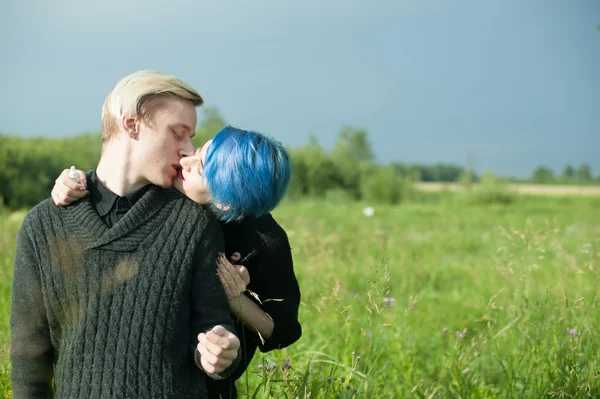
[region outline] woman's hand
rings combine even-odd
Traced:
[[[246,291],[246,287],[250,282],[250,277],[246,267],[239,265],[232,265],[228,259],[223,254],[219,254],[217,262],[218,275],[229,301],[235,300]],[[236,258],[235,253],[231,260],[239,259],[239,253]]]
[[[78,183],[69,177],[69,169],[65,169],[55,181],[55,184],[51,192],[52,199],[57,206],[64,206],[83,198],[89,194],[86,187],[86,177],[84,171],[77,170],[81,183]]]

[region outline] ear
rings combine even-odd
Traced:
[[[133,139],[137,139],[138,134],[139,132],[137,119],[135,117],[131,117],[128,115],[123,115],[121,119],[121,126],[124,131],[127,132],[128,136]]]

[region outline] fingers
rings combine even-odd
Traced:
[[[216,325],[211,331],[211,332],[218,336],[226,337],[231,334],[232,335],[233,335],[231,332],[224,327],[220,325]]]
[[[248,271],[246,267],[245,266],[235,265],[234,267],[240,277],[243,281],[246,287],[250,282],[250,276]]]
[[[203,334],[204,333],[199,334],[199,340],[202,335],[206,341],[206,345],[211,349],[212,354],[219,355],[222,351],[233,350],[237,350],[240,345],[239,340],[234,334],[230,332],[222,326],[215,326],[213,329]]]
[[[205,370],[210,373],[218,373],[222,371],[226,368],[237,358],[240,345],[239,339],[233,334],[221,326],[215,326],[212,330],[198,335],[198,343],[197,348],[201,356],[201,363]]]
[[[238,283],[242,283],[244,285],[243,289],[245,290],[245,285],[249,284],[250,281],[249,274],[246,267],[241,265],[233,265],[229,262],[225,256],[221,256],[219,264],[231,275],[233,279],[234,277]]]
[[[85,189],[87,186],[87,181],[85,172],[80,170],[76,170],[76,171],[79,176],[80,184],[84,186]]]
[[[245,286],[242,282],[238,282],[230,270],[219,264],[218,269],[218,274],[219,278],[229,300],[237,298],[245,291]]]
[[[66,168],[56,180],[55,184],[51,192],[52,199],[57,206],[65,206],[86,196],[90,193],[86,189],[85,184],[81,184],[76,182],[69,177],[69,170]],[[84,173],[82,182],[85,182],[85,175]]]
[[[218,270],[217,274],[226,294],[228,300],[232,300],[236,298],[240,295],[239,290],[237,290],[231,287],[223,275],[222,271]]]
[[[229,299],[234,299],[246,291],[246,287],[249,282],[249,276],[246,269],[242,269],[245,270],[246,279],[241,275],[237,268],[233,267],[227,260],[226,263],[218,263],[217,269],[219,278],[224,288]]]
[[[69,177],[69,169],[65,169],[61,174],[55,181],[55,184],[65,191],[69,190],[78,191],[86,191],[86,181],[85,174],[81,171],[77,171],[81,183],[76,182],[76,181]]]

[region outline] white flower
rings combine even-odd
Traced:
[[[374,215],[374,208],[370,207],[365,207],[363,210],[363,214],[368,217],[370,217]]]

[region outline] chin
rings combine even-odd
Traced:
[[[172,186],[174,188],[178,191],[184,194],[185,194],[185,191],[183,187],[183,183],[180,179],[176,178],[177,179],[174,179]]]
[[[173,186],[173,183],[169,181],[166,182],[162,181],[164,182],[155,182],[154,184],[162,188],[169,188]]]

